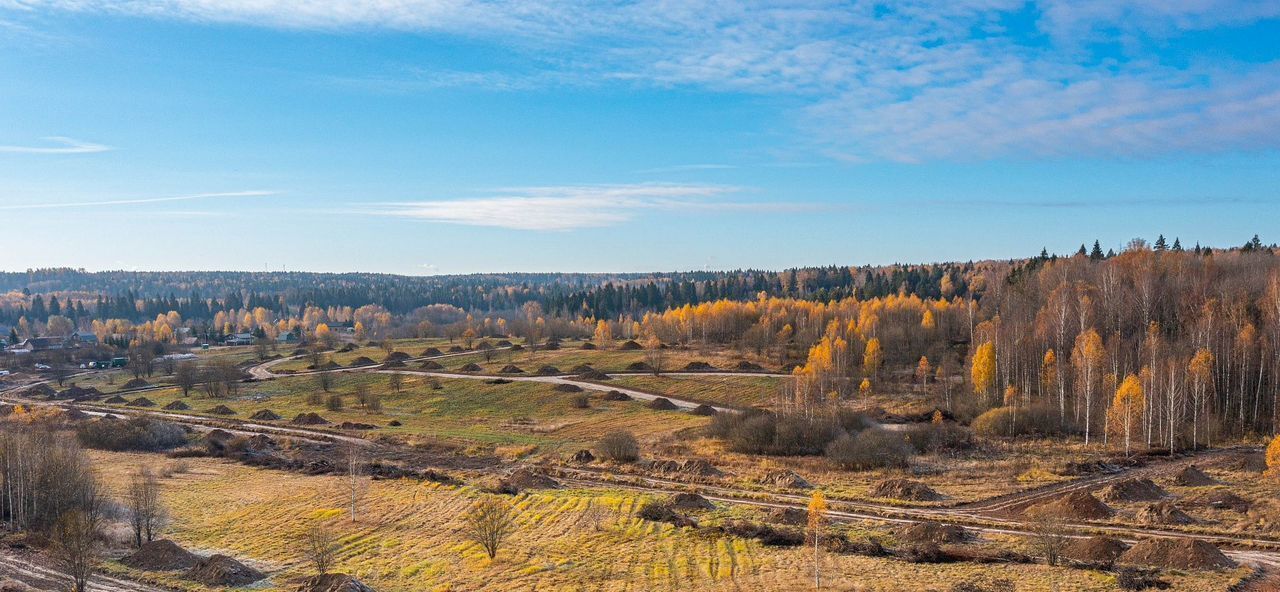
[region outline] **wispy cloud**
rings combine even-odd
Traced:
[[[669,173],[716,170],[727,170],[739,168],[736,165],[724,164],[704,163],[706,164],[689,164],[675,165],[637,170],[637,173],[651,174],[649,173]]]
[[[805,204],[762,203],[724,200],[725,196],[741,192],[740,188],[716,185],[642,183],[625,185],[583,185],[524,187],[502,189],[484,197],[375,204],[360,211],[371,214],[466,225],[542,231],[611,226],[627,222],[643,211],[687,211],[710,212],[739,211],[793,211],[813,208]]]
[[[35,210],[73,208],[82,208],[137,205],[231,198],[252,198],[279,195],[279,191],[250,190],[250,191],[206,193],[161,197],[137,198],[95,201],[12,204],[0,204],[0,210],[10,211],[17,210]]]
[[[52,136],[41,138],[53,146],[45,146],[0,145],[0,153],[39,154],[82,154],[106,152],[115,149],[110,146],[82,141],[62,136]]]

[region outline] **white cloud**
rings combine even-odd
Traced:
[[[250,190],[248,191],[192,194],[176,196],[141,198],[133,198],[97,201],[39,203],[19,204],[0,204],[0,210],[33,210],[71,208],[86,208],[110,206],[119,206],[166,203],[229,198],[245,198],[264,197],[278,195],[277,191]]]
[[[0,145],[0,153],[39,154],[77,154],[98,153],[113,150],[110,146],[86,142],[62,136],[51,136],[42,138],[53,146],[36,146]]]
[[[640,212],[648,210],[680,211],[773,211],[807,209],[807,205],[723,201],[723,196],[739,192],[739,188],[711,185],[641,183],[626,185],[585,185],[506,188],[486,197],[376,204],[362,211],[366,213],[438,222],[526,230],[566,230],[617,225],[629,221]]]

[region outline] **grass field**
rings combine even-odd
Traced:
[[[721,376],[690,374],[669,374],[661,376],[641,375],[616,376],[609,380],[610,384],[697,402],[704,402],[719,406],[740,407],[768,407],[773,405],[776,397],[789,379],[765,376]]]
[[[307,574],[295,540],[309,526],[320,522],[338,532],[342,546],[335,571],[352,573],[382,592],[404,592],[430,590],[802,590],[811,587],[811,549],[779,549],[698,529],[680,529],[635,518],[645,495],[612,491],[548,490],[509,498],[520,512],[517,531],[492,562],[463,535],[461,517],[481,493],[469,487],[452,487],[398,480],[369,482],[354,523],[347,514],[344,481],[337,477],[312,477],[263,470],[211,459],[191,459],[187,471],[162,479],[163,496],[173,520],[166,536],[197,552],[225,552],[269,572],[272,578],[254,589],[288,590],[290,580]],[[892,559],[823,554],[824,584],[835,590],[900,591],[948,590],[957,581],[1008,579],[1022,592],[1058,590],[1114,591],[1113,575],[1035,565],[911,564]],[[122,491],[128,470],[140,464],[165,462],[156,456],[93,453],[111,490]],[[1224,591],[1240,573],[1165,574],[1181,592]],[[715,511],[706,522],[751,510]],[[603,507],[602,517],[596,522],[587,510]],[[181,584],[176,578],[159,576],[160,581]]]

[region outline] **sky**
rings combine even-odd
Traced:
[[[0,0],[0,268],[368,271],[419,275],[519,271],[654,271],[971,260],[1072,252],[1084,241],[1118,249],[1134,236],[1230,247],[1258,234],[1268,243],[1280,240],[1280,2],[1209,0],[909,0],[889,3],[821,1],[349,0],[343,3],[266,0]]]

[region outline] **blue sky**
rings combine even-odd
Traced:
[[[0,270],[63,265],[93,269],[279,269],[423,274],[492,271],[632,271],[964,260],[1071,251],[1085,240],[1118,247],[1131,237],[1180,236],[1186,244],[1236,245],[1257,232],[1269,243],[1280,239],[1280,3],[1174,0],[824,2],[799,0],[778,3],[389,0],[297,3],[278,0],[0,0]]]

